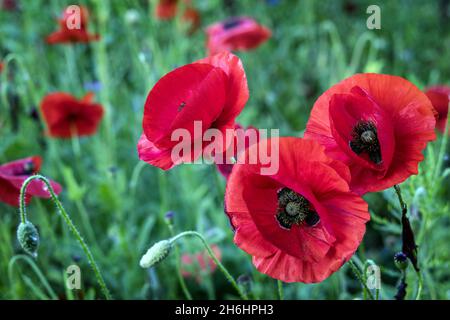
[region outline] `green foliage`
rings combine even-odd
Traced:
[[[173,253],[155,268],[145,270],[139,267],[139,259],[153,243],[170,238],[171,232],[163,215],[174,210],[173,231],[195,230],[205,235],[207,241],[220,247],[224,264],[235,278],[241,275],[250,275],[250,296],[254,298],[277,298],[277,282],[255,271],[249,256],[232,243],[233,234],[223,210],[224,180],[212,165],[186,165],[164,172],[138,161],[136,146],[140,134],[144,101],[148,92],[160,77],[174,68],[205,56],[204,35],[201,30],[187,37],[182,21],[156,21],[148,1],[82,1],[91,11],[91,31],[100,33],[103,41],[85,45],[47,45],[43,38],[58,27],[54,19],[69,2],[61,0],[47,1],[22,1],[21,12],[0,11],[0,60],[6,60],[12,78],[4,72],[0,77],[0,163],[35,154],[44,157],[42,174],[61,183],[65,187],[60,199],[90,246],[113,297],[119,299],[180,299],[185,297],[176,276],[177,255]],[[252,16],[273,30],[273,38],[257,50],[238,54],[244,63],[250,88],[250,99],[238,122],[262,128],[279,128],[282,136],[301,136],[314,100],[332,84],[356,72],[378,72],[404,76],[422,88],[433,83],[450,83],[450,60],[445,50],[450,47],[449,22],[441,19],[438,1],[401,0],[382,2],[382,30],[367,30],[365,9],[372,1],[282,1],[272,6],[260,1],[236,1],[237,13]],[[14,235],[19,221],[18,210],[0,203],[0,299],[102,299],[101,291],[82,251],[50,201],[35,198],[28,207],[29,218],[39,231],[41,241],[37,261],[24,255]],[[449,178],[447,142],[441,137],[429,145],[418,176],[412,177],[401,186],[419,247],[419,261],[424,279],[423,299],[449,299],[450,292]],[[101,87],[94,98],[107,109],[100,132],[95,136],[74,141],[50,139],[43,135],[43,125],[28,116],[46,94],[55,91],[66,91],[81,97],[86,93],[88,83],[99,82]],[[381,267],[382,282],[381,299],[392,299],[401,273],[395,268],[393,257],[401,248],[400,209],[393,190],[367,196],[372,216],[365,239],[357,254],[359,267],[374,263]],[[361,287],[348,268],[344,268],[320,284],[288,284],[283,286],[285,299],[351,299],[363,297]],[[202,282],[187,278],[187,286],[194,298],[238,298],[236,292],[219,272],[202,277]],[[226,17],[221,1],[192,0],[201,12],[204,26]],[[65,269],[72,264],[78,264],[82,272],[82,290],[72,291],[65,289]],[[19,128],[14,130],[9,111],[11,93],[18,96]],[[196,240],[187,239],[177,245],[181,254],[203,250]],[[408,299],[414,297],[417,284],[416,273],[410,266],[407,270]],[[135,23],[127,21],[126,14],[133,7],[140,17]],[[351,2],[357,6],[354,12],[347,12],[344,7]]]

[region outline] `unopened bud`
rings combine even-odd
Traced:
[[[400,270],[404,270],[407,268],[408,264],[408,259],[406,255],[402,252],[399,252],[394,255],[394,260],[396,267]]]
[[[20,223],[17,230],[17,237],[20,244],[24,251],[34,257],[37,257],[37,252],[40,240],[39,239],[39,234],[35,226],[30,222],[28,221],[24,223]]]
[[[143,268],[148,268],[152,267],[160,262],[166,258],[169,254],[172,248],[172,244],[171,241],[167,240],[163,240],[154,244],[142,257],[140,261],[140,266]]]

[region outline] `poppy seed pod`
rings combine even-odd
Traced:
[[[40,242],[39,238],[39,234],[35,226],[30,222],[28,221],[24,223],[23,222],[18,226],[17,233],[17,237],[22,249],[32,256],[37,258],[37,250]]]
[[[154,266],[166,258],[169,254],[172,248],[172,244],[171,241],[167,240],[163,240],[154,244],[142,257],[140,261],[140,266],[143,268],[149,268]]]

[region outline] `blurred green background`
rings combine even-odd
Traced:
[[[183,165],[166,172],[138,162],[136,146],[140,133],[144,101],[149,91],[159,78],[176,67],[206,56],[204,26],[233,15],[248,15],[272,29],[273,37],[255,51],[237,53],[244,63],[250,90],[250,100],[238,120],[241,124],[264,128],[279,128],[281,136],[301,136],[312,106],[319,95],[336,82],[357,72],[376,72],[403,76],[421,88],[438,83],[450,84],[450,36],[449,1],[392,0],[382,1],[316,1],[310,0],[234,1],[233,7],[225,6],[231,1],[211,0],[192,0],[192,4],[201,14],[202,28],[191,35],[186,34],[188,27],[182,20],[159,21],[154,18],[152,1],[113,0],[107,1],[78,1],[92,13],[89,30],[101,34],[101,41],[84,44],[48,46],[44,38],[58,28],[56,19],[71,1],[21,1],[17,11],[0,10],[0,60],[7,60],[10,73],[1,75],[0,136],[0,164],[35,154],[44,158],[43,174],[61,183],[64,189],[60,199],[89,244],[114,298],[121,299],[185,299],[177,277],[177,254],[172,254],[157,267],[147,270],[139,268],[139,258],[154,242],[171,237],[171,232],[165,219],[166,212],[174,211],[173,228],[175,233],[196,229],[221,250],[223,263],[235,278],[246,279],[243,285],[254,298],[277,299],[276,281],[255,271],[249,256],[233,244],[233,235],[223,209],[224,179],[212,165]],[[19,221],[18,210],[0,203],[0,299],[94,299],[103,298],[82,251],[50,201],[34,198],[28,208],[30,220],[38,227],[42,241],[37,261],[25,257],[15,238],[15,231]],[[419,174],[402,185],[404,196],[410,207],[411,220],[419,246],[419,259],[424,279],[423,299],[450,299],[449,209],[448,152],[445,142],[440,135],[426,150]],[[45,95],[55,91],[67,91],[81,98],[87,91],[94,91],[98,102],[105,106],[106,112],[98,135],[80,139],[81,154],[77,155],[71,140],[56,140],[43,136],[43,124],[31,116]],[[380,266],[382,279],[381,299],[393,299],[400,274],[393,265],[393,255],[401,249],[400,211],[393,190],[366,196],[373,217],[356,259],[361,266],[369,259]],[[348,267],[344,267],[319,285],[289,284],[284,286],[286,299],[351,299],[363,297],[361,288]],[[195,299],[237,299],[236,293],[220,272],[203,272],[201,280],[185,279],[189,290]],[[82,271],[82,289],[72,292],[64,287],[65,269],[72,264],[78,264]],[[381,7],[381,30],[367,30],[367,6],[375,4]],[[199,252],[203,247],[195,238],[179,241],[181,254]],[[408,299],[414,296],[417,283],[415,272],[408,268]]]

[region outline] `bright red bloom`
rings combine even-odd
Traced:
[[[76,13],[69,10],[70,7],[66,8],[63,13],[63,17],[59,21],[60,30],[57,31],[49,35],[46,39],[47,43],[51,44],[72,43],[86,43],[92,41],[100,40],[100,36],[97,34],[89,34],[87,28],[88,27],[89,15],[87,8],[81,6],[79,11],[80,15],[79,20],[80,25],[78,27],[74,25],[76,19],[74,18]]]
[[[18,207],[19,203],[20,190],[26,179],[40,171],[42,160],[40,157],[35,156],[7,163],[0,166],[0,201],[10,205]],[[25,198],[26,203],[29,203],[33,196],[44,198],[50,198],[50,194],[45,184],[41,181],[37,180],[33,180],[28,186]],[[62,190],[60,185],[56,182],[50,181],[51,185],[57,195]]]
[[[450,87],[441,85],[442,86],[436,86],[430,87],[426,90],[425,94],[427,95],[431,102],[436,112],[437,119],[436,122],[436,128],[442,133],[446,132],[445,131],[448,116],[448,112],[450,100]]]
[[[0,73],[3,71],[4,65],[1,61],[0,64]]]
[[[224,21],[213,24],[206,29],[207,39],[207,47],[210,55],[211,55],[224,51],[231,51],[240,50],[245,51],[253,49],[259,46],[271,37],[271,31],[266,27],[259,24],[253,19],[249,17],[235,17]]]
[[[334,158],[343,161],[349,166],[352,176],[351,189],[359,194],[384,190],[407,179],[410,175],[418,173],[418,163],[423,160],[422,150],[426,147],[427,143],[435,138],[434,128],[435,124],[433,109],[429,100],[418,88],[408,81],[396,76],[377,74],[357,74],[340,82],[329,89],[316,101],[312,110],[305,133],[305,138],[317,140],[326,147],[327,153]]]
[[[59,138],[70,138],[74,136],[83,136],[92,135],[96,133],[99,124],[103,115],[103,109],[101,105],[92,102],[93,93],[88,93],[83,99],[79,100],[69,94],[61,92],[56,92],[46,96],[41,103],[41,111],[47,126],[49,136]]]
[[[253,256],[253,263],[259,271],[284,282],[301,282],[310,283],[322,281],[340,268],[353,255],[360,243],[365,232],[365,223],[370,219],[367,203],[359,196],[349,190],[349,169],[342,163],[326,156],[324,149],[318,142],[289,137],[279,139],[279,171],[273,175],[261,175],[262,164],[236,164],[227,182],[225,198],[225,210],[235,231],[234,242],[243,250]],[[263,140],[257,145],[250,147],[248,152],[256,152],[257,147],[270,149],[271,140]]]
[[[217,266],[214,261],[209,255],[206,250],[200,253],[192,254],[183,254],[181,258],[181,272],[183,276],[187,278],[195,278],[197,282],[201,283],[201,278],[206,274],[212,274],[216,270]],[[221,259],[221,252],[220,248],[216,245],[212,245],[211,248],[214,253],[220,262]]]
[[[168,20],[172,19],[176,16],[179,2],[179,0],[159,0],[156,7],[155,14],[158,19],[164,20]],[[186,7],[182,17],[183,20],[191,24],[190,32],[195,31],[199,27],[201,22],[200,13],[190,5],[190,0],[184,0]]]
[[[240,59],[232,54],[228,53],[222,53],[178,68],[162,77],[150,92],[145,103],[143,123],[143,133],[138,144],[138,151],[140,159],[165,170],[169,169],[184,161],[193,161],[201,155],[197,152],[182,156],[183,160],[173,162],[171,155],[172,149],[180,142],[171,140],[172,133],[177,129],[187,129],[192,138],[190,142],[193,151],[195,141],[201,140],[205,131],[211,128],[219,129],[225,138],[227,129],[234,130],[235,120],[244,107],[249,95],[245,73]],[[201,121],[202,132],[194,132],[194,121]],[[203,148],[208,145],[204,144]]]

